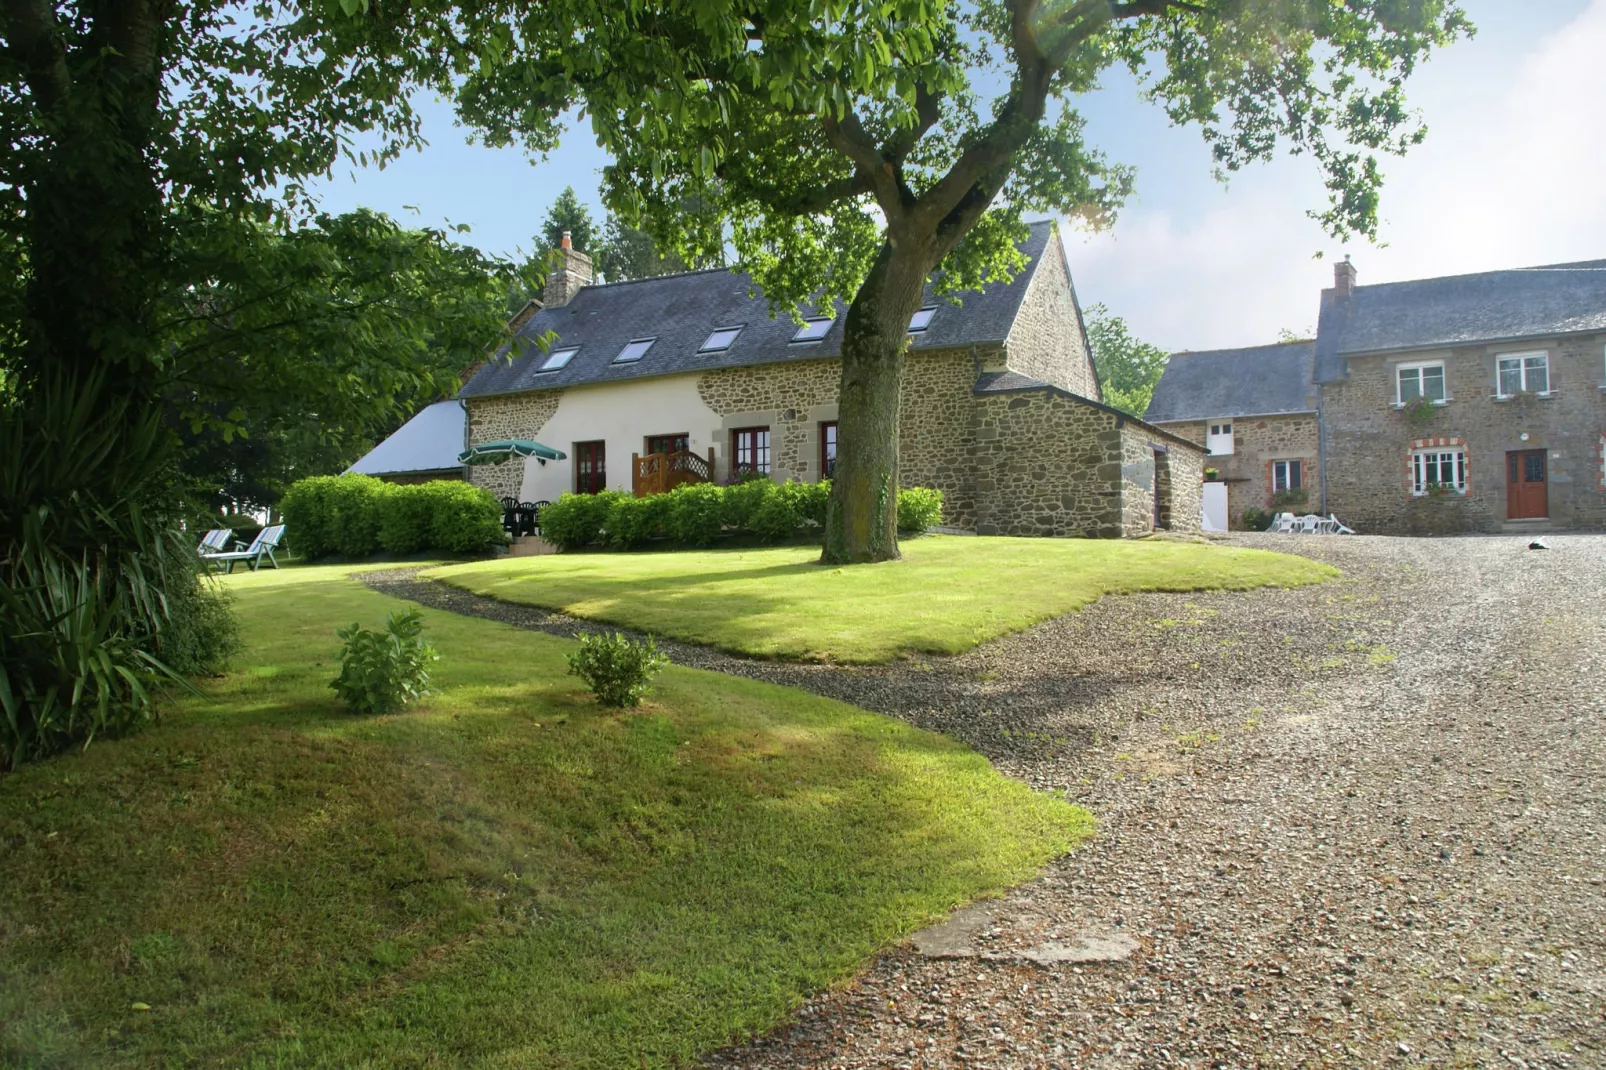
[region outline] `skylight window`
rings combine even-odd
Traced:
[[[728,350],[742,330],[741,326],[719,328],[714,330],[700,348],[698,352],[710,352]]]
[[[656,338],[647,338],[629,341],[614,359],[613,363],[630,363],[640,361],[648,351]]]
[[[927,306],[918,310],[911,318],[908,329],[911,334],[925,331],[929,326],[937,310],[937,306]]]
[[[556,350],[552,352],[538,370],[542,372],[553,371],[564,368],[578,351],[578,347]]]
[[[805,319],[803,326],[798,330],[791,341],[795,343],[821,340],[829,331],[834,321],[830,318],[818,317]]]

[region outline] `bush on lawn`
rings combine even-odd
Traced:
[[[540,525],[543,538],[565,551],[583,549],[600,541],[610,511],[614,503],[631,496],[622,492],[609,490],[594,494],[565,493],[541,511]]]
[[[943,493],[938,489],[914,487],[901,490],[897,498],[898,527],[901,532],[916,534],[922,533],[939,522],[942,517]]]
[[[291,485],[281,504],[289,545],[304,559],[315,559],[338,553],[353,557],[366,557],[381,549],[391,554],[405,554],[428,550],[456,553],[480,552],[503,541],[501,506],[489,492],[460,481],[442,480],[412,485],[395,485],[367,476],[353,474],[337,477],[311,477]]]
[[[569,673],[581,678],[592,691],[601,706],[613,708],[636,707],[648,689],[651,680],[669,661],[659,652],[651,636],[639,642],[618,633],[597,635],[583,634],[579,637],[580,649],[568,657]]]
[[[634,548],[651,539],[660,538],[666,534],[671,507],[670,494],[659,494],[640,498],[623,496],[614,501],[609,508],[603,526],[607,541],[610,545],[623,549]],[[543,515],[543,530],[546,519]]]
[[[724,523],[724,488],[710,483],[682,484],[664,497],[669,500],[668,533],[672,540],[691,547],[708,547],[721,535]]]
[[[779,541],[791,537],[803,526],[805,494],[801,483],[789,482],[774,487],[753,512],[746,526],[747,531],[767,542]]]
[[[158,636],[157,653],[162,662],[176,674],[183,676],[216,676],[224,672],[230,659],[244,648],[231,607],[233,599],[212,577],[197,575],[192,578],[176,575],[166,592],[167,623]]]
[[[423,628],[420,611],[414,609],[390,614],[384,632],[362,629],[357,622],[336,632],[343,641],[340,675],[329,684],[352,713],[362,714],[386,714],[400,709],[406,704],[428,693],[429,665],[439,659],[439,653],[421,638]]]
[[[830,479],[823,479],[813,484],[797,484],[801,489],[801,501],[804,520],[817,527],[824,528],[831,486]]]
[[[750,532],[753,519],[764,503],[776,489],[776,483],[766,479],[747,479],[724,488],[725,525],[740,532]]]
[[[1244,530],[1253,531],[1267,531],[1275,519],[1275,514],[1267,510],[1256,507],[1248,507],[1241,512],[1241,522]]]

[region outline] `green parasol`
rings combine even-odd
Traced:
[[[476,445],[458,454],[458,462],[467,465],[500,464],[514,457],[528,458],[532,456],[544,461],[566,459],[565,453],[531,440],[501,440]]]

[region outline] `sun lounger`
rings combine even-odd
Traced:
[[[253,572],[259,568],[264,557],[274,569],[278,569],[274,551],[283,537],[284,525],[275,525],[262,529],[248,549],[241,551],[202,554],[203,559],[210,564],[221,565],[226,573],[231,573],[235,563],[248,563]]]

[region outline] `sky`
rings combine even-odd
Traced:
[[[1270,343],[1285,329],[1306,335],[1314,327],[1321,288],[1331,285],[1332,263],[1350,255],[1362,284],[1606,257],[1606,137],[1606,0],[1463,0],[1479,33],[1434,55],[1407,83],[1408,100],[1429,126],[1427,140],[1404,157],[1385,157],[1379,242],[1332,240],[1306,213],[1325,208],[1325,193],[1313,160],[1285,155],[1234,175],[1225,187],[1212,177],[1208,151],[1195,128],[1173,128],[1158,107],[1140,101],[1122,73],[1077,105],[1088,120],[1088,138],[1112,159],[1137,166],[1137,192],[1109,230],[1090,235],[1069,222],[1061,228],[1082,306],[1098,303],[1127,320],[1137,337],[1172,351]],[[597,191],[606,157],[582,123],[546,160],[533,162],[520,151],[470,145],[445,104],[419,100],[430,145],[381,169],[346,170],[312,188],[331,212],[366,205],[421,224],[461,223],[471,227],[463,239],[493,253],[529,252],[546,208],[568,184],[602,217]]]

